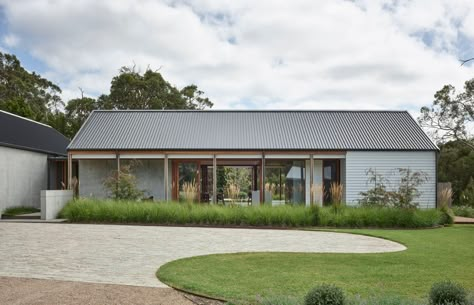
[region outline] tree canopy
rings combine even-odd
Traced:
[[[81,97],[69,100],[65,105],[60,96],[61,92],[59,86],[44,78],[34,72],[30,72],[23,68],[15,55],[0,53],[0,109],[31,119],[48,124],[70,138],[74,136],[92,111],[98,109],[187,109],[202,110],[206,108],[211,108],[213,104],[196,85],[192,84],[179,89],[165,80],[160,72],[148,69],[142,74],[133,67],[122,67],[118,75],[112,78],[109,94],[101,94],[98,99],[85,97],[81,88]]]
[[[112,79],[110,91],[108,95],[101,95],[97,102],[99,109],[196,109],[201,110],[207,107],[212,107],[213,103],[207,98],[203,97],[204,92],[199,90],[196,85],[190,85],[185,87],[180,90],[166,81],[159,72],[148,69],[142,74],[141,74],[133,68],[126,67],[122,67],[119,74]]]
[[[42,122],[47,122],[49,116],[53,114],[59,108],[64,105],[59,95],[62,92],[59,86],[44,78],[34,72],[30,72],[23,68],[15,55],[0,53],[0,109],[31,119]]]
[[[453,199],[454,203],[462,203],[461,196],[468,186],[470,179],[474,179],[474,151],[460,141],[452,141],[439,145],[440,153],[438,161],[438,180],[441,182],[451,182],[453,193]]]
[[[473,135],[469,133],[470,124],[474,124],[474,78],[465,82],[464,88],[463,92],[457,93],[455,89],[452,85],[446,85],[440,90],[435,93],[433,104],[428,107],[422,107],[420,111],[421,113],[419,120],[420,125],[430,129],[432,137],[439,142],[445,142],[451,140],[457,140],[474,149],[474,145],[472,142]]]

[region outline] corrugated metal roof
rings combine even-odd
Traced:
[[[124,110],[120,111],[94,111],[68,147],[71,150],[434,150],[438,149],[406,111],[234,111],[211,110],[207,111],[165,111],[143,110]]]
[[[66,156],[67,154],[66,149],[70,141],[60,133],[51,127],[47,125],[33,121],[29,119],[21,117],[11,113],[0,110],[0,146],[4,146],[33,151],[45,153],[51,155]]]

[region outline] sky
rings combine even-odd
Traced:
[[[155,0],[82,0],[70,1],[48,0],[0,0],[0,51],[16,54],[26,69],[37,72],[62,87],[63,100],[80,97],[79,87],[83,89],[86,96],[94,97],[109,92],[111,80],[122,66],[135,66],[143,72],[147,67],[158,70],[171,83],[180,88],[189,84],[196,84],[214,103],[216,109],[367,109],[408,110],[416,116],[421,106],[432,104],[434,92],[451,83],[460,91],[465,81],[474,77],[474,62],[460,67],[459,58],[474,57],[474,0],[381,1],[295,0],[290,1],[218,0]]]

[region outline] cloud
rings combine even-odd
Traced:
[[[0,47],[9,50],[27,52],[48,68],[42,74],[62,86],[64,99],[78,97],[80,87],[93,97],[108,91],[111,80],[121,66],[135,64],[143,70],[148,66],[160,70],[166,79],[179,87],[192,83],[197,84],[215,103],[215,108],[231,108],[408,109],[414,112],[431,101],[435,92],[448,83],[458,86],[473,76],[474,66],[459,67],[458,57],[467,51],[459,49],[469,44],[459,42],[462,36],[465,42],[474,39],[474,5],[469,1],[331,1],[298,0],[294,1],[149,1],[65,1],[25,0],[0,2],[8,26]]]

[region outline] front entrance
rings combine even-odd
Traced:
[[[172,169],[173,173],[172,180],[172,199],[176,201],[189,201],[207,203],[213,203],[216,195],[216,203],[221,204],[250,205],[254,201],[260,202],[260,190],[261,160],[217,160],[216,180],[216,194],[213,194],[213,160],[174,160]]]

